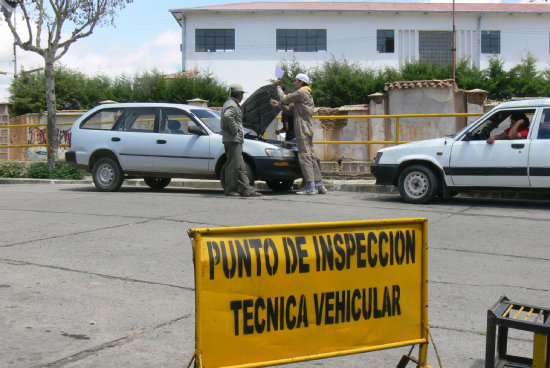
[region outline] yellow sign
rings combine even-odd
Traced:
[[[196,367],[256,367],[343,355],[427,342],[428,311],[427,300],[427,219],[412,219],[382,220],[192,229],[188,230],[194,249],[196,295]]]

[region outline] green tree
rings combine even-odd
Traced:
[[[512,89],[511,94],[518,97],[527,97],[540,96],[540,94],[547,90],[547,81],[545,79],[543,74],[538,72],[536,66],[537,60],[532,54],[528,54],[522,58],[521,62],[509,71],[511,85],[510,88]]]
[[[132,78],[128,77],[128,76],[124,74],[117,77],[110,84],[110,88],[105,92],[106,96],[106,99],[115,101],[120,102],[129,102],[133,101],[132,99],[133,87]]]
[[[110,81],[105,77],[95,77],[90,79],[82,73],[68,68],[58,63],[55,68],[54,74],[56,82],[55,86],[56,102],[56,110],[90,108],[106,97],[104,92],[109,88]],[[18,79],[13,79],[9,89],[10,93],[10,99],[13,105],[13,112],[17,115],[36,112],[41,113],[47,110],[45,88],[45,77],[44,72],[26,73],[22,72]]]
[[[45,85],[45,79],[43,73],[30,73],[28,74],[22,73],[17,79],[13,79],[9,88],[10,96],[10,101],[12,105],[13,113],[16,115],[20,115],[31,112],[36,112],[40,113],[44,111],[46,106]]]
[[[145,72],[135,77],[133,81],[132,96],[132,101],[147,102],[167,102],[167,89],[165,76],[155,69],[151,72]]]
[[[313,85],[313,96],[315,101],[318,106],[340,106],[348,104],[358,104],[368,102],[368,95],[377,90],[383,89],[384,83],[381,73],[372,68],[366,67],[362,68],[358,63],[352,63],[345,60],[336,60],[334,58],[323,63],[322,66],[313,69],[310,75]]]
[[[469,90],[478,88],[479,89],[485,89],[486,84],[484,80],[484,76],[483,72],[479,70],[475,67],[470,67],[470,62],[467,58],[462,60],[460,60],[456,66],[456,83],[463,89]]]
[[[482,88],[487,91],[491,99],[502,100],[510,98],[512,96],[513,90],[508,73],[504,70],[504,63],[501,59],[494,57],[489,59],[489,64],[488,68],[483,70],[484,82]]]
[[[192,77],[181,75],[171,81],[168,85],[168,98],[170,102],[186,103],[187,100],[195,98],[200,98],[209,101],[210,106],[222,106],[229,94],[229,87],[221,83],[211,74],[202,75],[199,73]]]

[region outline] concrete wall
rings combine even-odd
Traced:
[[[2,128],[2,126],[9,125],[9,115],[11,111],[11,106],[6,103],[0,103],[0,146],[7,145],[9,141],[8,134],[9,128]],[[0,160],[8,160],[8,148],[0,148]]]
[[[425,88],[398,90],[390,90],[388,93],[388,114],[413,114],[417,113],[426,114],[449,113],[466,113],[466,104],[464,98],[464,94],[460,91],[456,91],[454,87],[437,87],[435,88]],[[466,126],[466,119],[462,117],[430,117],[428,118],[400,118],[399,125],[399,140],[403,141],[416,140],[443,136],[452,134]],[[390,135],[390,139],[395,139],[395,119],[392,119]]]
[[[34,127],[10,128],[9,133],[9,145],[43,144],[47,142],[46,130],[46,126]],[[17,161],[43,161],[47,160],[47,146],[38,146],[36,147],[23,147],[9,148],[9,159]],[[46,115],[33,113],[11,118],[11,125],[18,125],[46,123]],[[72,123],[86,111],[60,111],[57,115],[57,123]],[[59,135],[59,144],[65,144],[70,142],[70,131],[71,125],[58,125]],[[69,148],[65,147],[59,147],[58,154],[60,159],[64,159],[64,152]]]

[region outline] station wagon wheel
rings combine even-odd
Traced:
[[[274,191],[279,192],[283,192],[291,190],[293,186],[294,182],[294,180],[267,180],[266,183],[268,187]]]
[[[422,165],[413,165],[404,169],[399,176],[398,187],[401,196],[406,202],[410,203],[421,204],[431,202],[437,194],[439,189],[439,181],[433,170],[426,166]]]
[[[249,181],[249,186],[254,187],[255,178],[254,173],[251,167],[247,161],[245,161],[245,164]],[[220,171],[220,181],[223,188],[225,189],[225,174],[226,162],[224,162]]]
[[[122,171],[118,163],[113,159],[109,157],[103,157],[96,162],[93,168],[93,173],[92,175],[94,184],[96,188],[102,191],[117,191],[121,186],[124,180],[123,176]]]
[[[166,178],[150,177],[146,177],[145,176],[144,181],[150,188],[158,190],[164,188],[171,182],[171,178]]]

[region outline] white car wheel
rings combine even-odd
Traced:
[[[117,162],[113,158],[105,157],[98,160],[95,164],[93,168],[93,181],[96,188],[102,191],[117,191],[120,187],[124,179],[120,167]]]
[[[427,203],[433,200],[437,194],[439,187],[438,179],[431,168],[421,165],[414,165],[404,169],[400,175],[398,184],[400,195],[406,202],[413,203]]]

